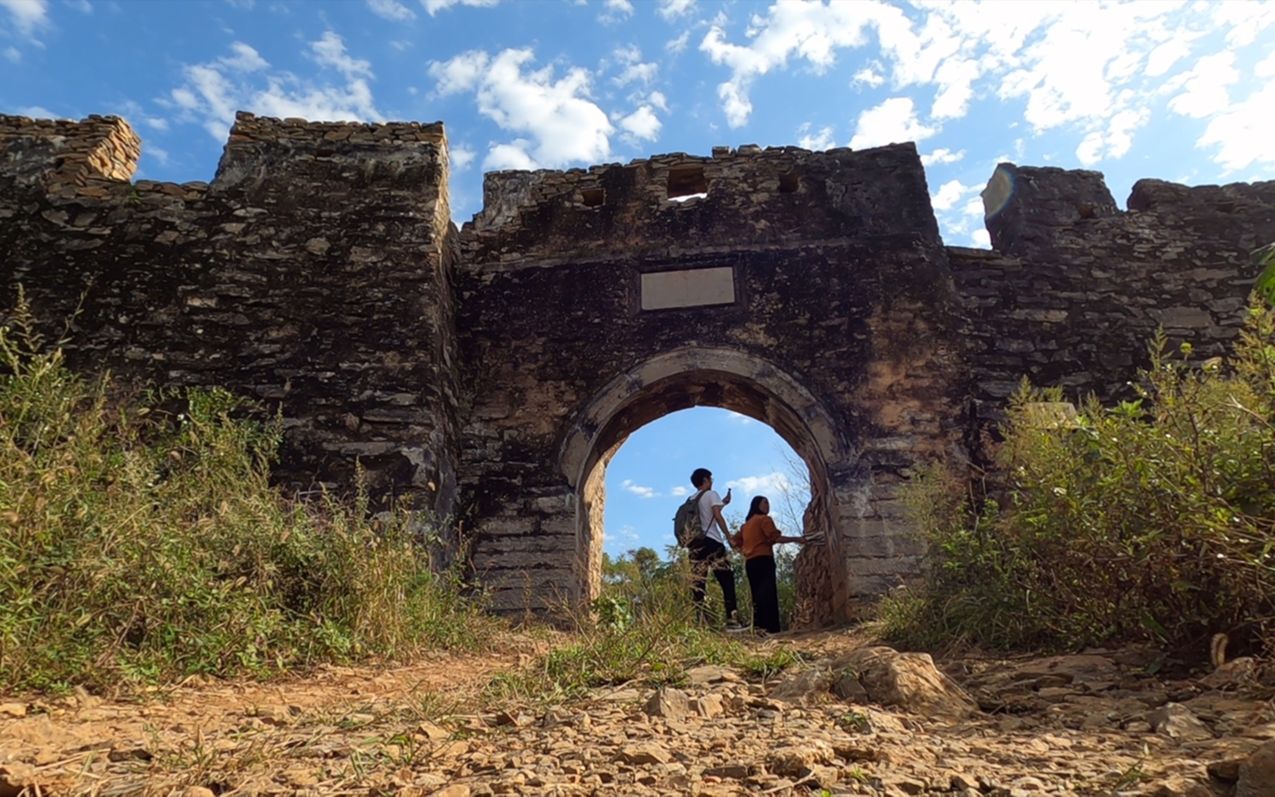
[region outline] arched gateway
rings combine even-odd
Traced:
[[[850,616],[858,603],[916,573],[920,544],[908,532],[897,492],[916,463],[961,448],[964,393],[955,338],[960,332],[952,279],[914,149],[906,146],[859,152],[812,153],[794,149],[716,153],[712,158],[673,156],[577,172],[498,173],[487,176],[487,196],[503,198],[462,231],[459,318],[461,357],[484,365],[476,370],[461,455],[462,493],[472,496],[473,562],[500,607],[541,609],[593,596],[599,579],[604,465],[630,432],[666,414],[695,405],[725,407],[768,423],[791,444],[811,470],[813,499],[806,526],[824,541],[801,555],[802,587],[812,621],[832,621]],[[688,474],[670,472],[669,481],[683,482]]]
[[[824,537],[798,561],[811,622],[837,621],[917,571],[921,544],[910,534],[898,490],[924,460],[962,456],[1023,377],[1108,399],[1122,395],[1155,328],[1194,342],[1200,359],[1222,353],[1239,326],[1256,267],[1250,251],[1275,239],[1275,183],[1191,187],[1141,180],[1120,212],[1098,173],[1000,164],[984,196],[994,252],[943,246],[921,161],[910,143],[872,149],[716,148],[710,158],[676,155],[565,172],[506,172],[487,175],[483,211],[458,231],[449,220],[447,139],[441,123],[314,123],[239,115],[211,183],[132,182],[141,142],[124,120],[105,116],[74,122],[0,116],[0,315],[13,304],[19,284],[53,336],[74,315],[68,362],[162,385],[218,385],[251,397],[284,421],[285,444],[275,477],[287,486],[349,488],[359,465],[377,502],[404,496],[457,521],[462,539],[446,538],[444,549],[468,551],[498,610],[543,609],[588,598],[597,584],[604,463],[630,432],[663,414],[694,405],[723,406],[769,423],[801,454],[814,480],[807,529]]]

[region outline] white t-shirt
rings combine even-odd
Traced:
[[[712,509],[716,506],[724,506],[723,499],[713,490],[708,490],[700,497],[698,507],[701,526],[707,537],[726,545],[725,531],[720,528]]]

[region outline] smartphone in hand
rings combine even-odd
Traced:
[[[731,500],[731,492],[733,491],[729,487],[723,499],[724,504],[729,504]]]

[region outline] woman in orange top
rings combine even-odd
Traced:
[[[754,607],[753,627],[777,634],[780,630],[780,621],[776,577],[776,566],[773,554],[773,545],[779,543],[804,543],[803,537],[782,536],[769,515],[769,500],[761,495],[752,499],[745,521],[739,533],[739,546],[745,558],[745,567]]]

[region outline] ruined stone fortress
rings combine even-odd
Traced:
[[[1257,268],[1251,252],[1275,239],[1275,182],[1191,188],[1155,180],[1140,181],[1121,212],[1097,172],[1000,165],[983,194],[994,252],[943,245],[921,162],[911,143],[869,149],[715,148],[709,157],[677,154],[580,170],[488,173],[482,211],[459,230],[450,222],[447,143],[442,124],[326,124],[239,115],[211,183],[131,182],[141,144],[125,120],[94,116],[76,123],[0,116],[0,314],[22,286],[38,318],[57,330],[76,312],[67,351],[73,366],[164,386],[224,385],[281,415],[287,433],[277,478],[292,489],[349,488],[358,461],[380,500],[404,496],[449,518],[447,545],[463,545],[496,610],[540,609],[589,598],[599,583],[605,464],[630,433],[669,412],[700,405],[729,408],[772,425],[807,463],[813,485],[805,532],[822,540],[802,552],[797,565],[805,622],[834,622],[917,571],[921,544],[910,534],[899,491],[919,463],[939,457],[978,457],[980,432],[1023,378],[1110,400],[1126,390],[1156,329],[1196,342],[1199,358],[1222,353],[1236,333]]]

